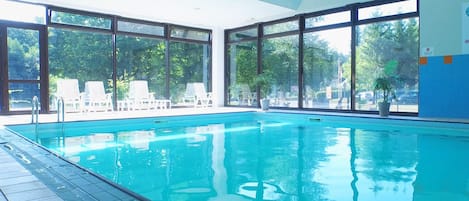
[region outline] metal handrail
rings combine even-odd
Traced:
[[[37,96],[34,96],[32,100],[32,119],[31,123],[36,123],[37,125],[38,121],[38,117],[40,108],[39,107],[39,100]]]
[[[65,105],[63,97],[59,97],[61,98],[57,99],[57,122],[64,122],[65,117],[64,116],[64,112],[65,114],[64,109]]]

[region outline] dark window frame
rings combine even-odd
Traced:
[[[42,24],[27,23],[14,21],[9,21],[1,20],[0,23],[0,54],[0,74],[1,72],[0,81],[0,88],[2,96],[1,105],[0,104],[1,110],[0,114],[19,114],[30,113],[30,111],[26,111],[20,110],[11,111],[9,107],[9,96],[8,89],[10,83],[29,84],[40,84],[40,100],[41,104],[40,112],[44,112],[48,111],[49,98],[48,97],[48,73],[47,38],[47,33],[46,26]],[[39,76],[40,76],[38,80],[26,80],[8,79],[8,59],[7,32],[7,28],[14,28],[34,30],[38,31],[39,55]]]
[[[115,27],[116,31],[116,34],[134,35],[137,36],[145,36],[149,38],[158,38],[165,39],[167,36],[167,32],[168,26],[162,23],[152,22],[151,21],[139,20],[128,18],[117,17],[115,21],[116,23]],[[143,25],[154,26],[162,27],[163,29],[163,35],[151,34],[135,32],[131,32],[119,30],[119,28],[118,23],[122,21],[123,22],[125,22],[139,24]]]
[[[25,3],[27,4],[40,5],[45,7],[45,24],[26,23],[6,20],[0,20],[0,30],[1,40],[6,40],[6,32],[6,26],[36,27],[44,32],[40,38],[41,69],[40,76],[40,81],[33,81],[41,84],[41,113],[51,113],[49,106],[49,82],[48,33],[49,27],[62,29],[73,30],[95,33],[101,33],[110,34],[112,38],[112,56],[113,82],[116,83],[117,62],[116,49],[116,35],[127,35],[137,37],[153,38],[165,41],[166,48],[171,41],[199,44],[204,44],[208,45],[209,51],[208,63],[209,67],[208,71],[210,80],[209,90],[211,90],[213,82],[211,72],[212,74],[212,30],[208,29],[187,26],[160,22],[129,18],[116,15],[93,12],[67,8],[41,3]],[[109,29],[98,28],[86,26],[74,25],[52,22],[51,15],[53,11],[62,12],[93,17],[111,19],[111,24]],[[162,36],[148,34],[119,31],[117,25],[118,20],[135,23],[152,25],[164,27],[164,35]],[[208,39],[205,41],[170,37],[169,33],[170,27],[175,27],[204,32],[208,34]],[[169,59],[170,51],[167,47],[165,51],[166,79],[166,87],[165,96],[169,97],[170,62]],[[0,90],[5,91],[8,89],[8,80],[4,79],[6,70],[2,68],[7,64],[7,59],[2,59],[0,66],[1,77],[0,78]],[[9,111],[1,105],[2,109],[0,114],[17,114],[30,113],[30,111]],[[6,42],[0,41],[0,52],[6,52],[7,48]],[[2,101],[0,101],[3,105],[8,103],[8,95],[2,95]],[[113,97],[114,107],[117,107],[116,101],[117,99],[115,87],[113,93]],[[17,81],[22,82],[33,83],[30,81]]]
[[[258,54],[257,52],[258,64],[257,69],[258,73],[262,72],[262,67],[261,65],[262,59],[261,55],[262,51],[262,40],[269,38],[286,36],[292,34],[298,34],[300,39],[299,42],[299,63],[298,70],[299,78],[298,80],[299,92],[303,91],[302,81],[303,77],[303,41],[303,34],[319,31],[347,27],[351,27],[351,78],[350,82],[351,86],[350,90],[351,106],[349,110],[328,109],[314,108],[303,108],[302,105],[303,99],[302,94],[299,94],[299,102],[297,108],[287,108],[294,110],[322,111],[329,112],[357,113],[372,114],[377,114],[377,111],[371,111],[357,110],[355,107],[356,63],[356,29],[359,25],[396,20],[412,18],[419,18],[420,16],[419,0],[415,0],[417,9],[415,12],[411,12],[366,19],[358,20],[358,9],[400,2],[406,0],[378,0],[361,3],[357,3],[335,8],[301,14],[294,16],[275,20],[267,22],[254,24],[225,30],[225,94],[225,106],[234,107],[242,107],[244,106],[228,105],[228,86],[230,82],[229,77],[229,72],[230,68],[228,62],[229,58],[227,54],[229,45],[235,44],[239,42],[254,40],[258,40]],[[351,18],[349,22],[344,22],[335,24],[331,24],[305,29],[304,19],[307,18],[331,14],[344,11],[350,11]],[[298,31],[290,31],[265,35],[263,33],[263,27],[269,25],[290,21],[293,19],[298,19],[300,26]],[[229,34],[249,27],[253,27],[258,26],[258,37],[247,40],[233,41],[229,41]],[[394,115],[411,116],[417,116],[419,112],[390,112]],[[274,108],[283,109],[283,107],[272,107]],[[257,97],[259,103],[259,94],[258,92]]]
[[[101,14],[92,12],[77,10],[52,6],[48,6],[46,10],[47,10],[47,20],[46,24],[47,26],[64,27],[80,27],[80,28],[93,30],[100,31],[105,31],[112,32],[115,28],[114,23],[115,19],[114,16],[105,14]],[[52,12],[55,12],[53,11],[58,12],[68,13],[70,14],[86,16],[91,17],[101,18],[110,20],[110,27],[108,28],[101,28],[89,26],[76,25],[63,23],[55,22],[52,21]]]

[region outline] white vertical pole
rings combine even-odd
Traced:
[[[213,28],[212,31],[213,36],[212,39],[212,82],[213,106],[224,106],[224,81],[225,77],[224,60],[224,30],[219,27],[217,28]]]

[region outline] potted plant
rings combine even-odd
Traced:
[[[379,114],[380,116],[385,117],[389,115],[389,112],[391,101],[394,97],[395,99],[394,86],[393,86],[395,79],[395,71],[397,67],[398,63],[396,60],[390,60],[384,66],[382,75],[375,79],[374,84],[374,88],[375,96],[376,98],[376,95],[380,94],[382,98],[380,102],[378,102],[378,106]]]
[[[257,75],[254,80],[255,85],[258,87],[260,94],[261,102],[260,100],[261,105],[261,109],[264,110],[264,111],[269,109],[270,99],[269,101],[268,96],[271,92],[271,80],[272,80],[271,76],[267,73],[264,72]]]
[[[392,83],[390,78],[386,77],[380,77],[376,78],[374,83],[374,87],[375,95],[377,91],[380,95],[381,93],[382,100],[378,103],[379,115],[383,117],[385,117],[389,115],[390,104],[390,98],[394,96]]]

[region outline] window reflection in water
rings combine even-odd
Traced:
[[[465,183],[469,176],[463,167],[469,165],[467,160],[461,160],[461,156],[469,155],[469,141],[455,137],[435,135],[435,131],[374,128],[364,125],[353,126],[337,123],[310,122],[305,124],[272,120],[254,121],[247,120],[230,123],[183,127],[173,126],[137,131],[123,131],[112,133],[97,133],[86,136],[69,136],[62,142],[56,139],[51,140],[41,139],[41,143],[46,146],[54,146],[63,151],[64,156],[97,173],[136,192],[153,200],[208,200],[212,199],[269,200],[385,200],[390,198],[400,200],[430,200],[429,195],[444,198],[448,196],[464,197]],[[443,190],[445,195],[438,193]]]

